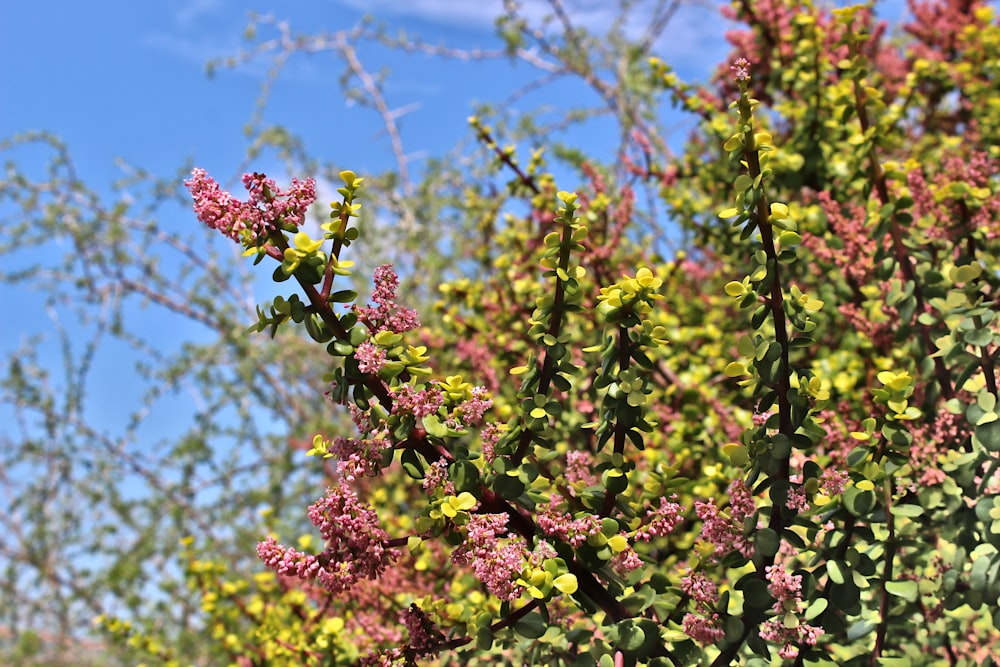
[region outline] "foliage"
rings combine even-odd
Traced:
[[[186,575],[221,658],[235,664],[496,664],[618,665],[631,664],[986,664],[1000,636],[1000,447],[996,371],[1000,158],[995,113],[1000,26],[990,8],[976,3],[914,3],[904,39],[893,42],[866,6],[834,10],[777,0],[734,5],[729,15],[747,26],[729,37],[737,49],[712,86],[684,84],[665,62],[627,50],[617,117],[627,138],[617,169],[566,154],[583,181],[575,194],[560,190],[541,145],[523,165],[481,116],[469,121],[491,162],[486,176],[468,179],[450,208],[475,240],[440,249],[437,297],[418,312],[404,304],[392,265],[376,267],[370,304],[360,298],[352,245],[362,244],[368,180],[344,169],[329,220],[313,235],[301,225],[315,192],[309,180],[283,190],[261,174],[246,175],[247,202],[225,192],[200,169],[187,182],[199,219],[237,242],[255,263],[277,262],[272,275],[285,292],[257,311],[255,330],[272,334],[273,370],[342,406],[353,424],[334,430],[313,417],[310,454],[330,473],[326,493],[305,510],[323,542],[307,536],[286,547],[302,527],[276,520],[256,551],[271,572],[251,577],[185,542]],[[644,119],[657,89],[701,120],[681,157],[670,156]],[[115,636],[167,664],[187,664],[184,644],[169,645],[130,621],[108,618],[104,626]],[[564,43],[545,52],[580,73],[589,38],[553,3]],[[658,253],[656,214],[636,203],[645,188],[683,229],[684,247],[668,257]],[[499,27],[513,52],[533,33],[511,6]],[[321,383],[305,358],[297,327],[325,351]],[[284,394],[269,406],[310,411]],[[242,333],[230,332],[229,345],[249,345]]]

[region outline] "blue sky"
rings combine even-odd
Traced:
[[[265,56],[234,68],[219,68],[211,79],[206,74],[207,61],[235,55],[247,47],[244,34],[250,12],[275,12],[296,31],[311,34],[344,30],[356,25],[367,11],[394,33],[399,29],[428,43],[460,48],[498,49],[493,23],[502,6],[501,0],[334,0],[269,4],[231,0],[165,0],[157,2],[109,0],[93,3],[35,0],[6,3],[0,38],[0,138],[35,129],[52,132],[67,143],[78,172],[87,185],[113,200],[112,183],[124,175],[118,160],[160,175],[170,175],[187,160],[234,186],[248,146],[243,132],[271,63]],[[440,155],[468,136],[466,120],[478,102],[498,102],[541,74],[522,63],[512,66],[508,60],[459,63],[362,45],[357,54],[369,71],[390,70],[384,91],[390,108],[410,110],[399,120],[405,148],[419,170],[420,155]],[[379,117],[345,100],[337,83],[344,64],[327,53],[290,59],[270,96],[263,122],[284,125],[303,137],[309,151],[363,174],[393,166],[394,160]],[[725,53],[724,24],[713,6],[692,4],[679,11],[658,50],[685,78],[703,78]],[[0,285],[0,301],[22,312],[15,325],[0,326],[0,353],[14,350],[29,334],[45,330],[50,322],[38,296]],[[117,400],[103,400],[132,362],[110,350],[98,357],[90,408],[114,431],[113,414],[122,414]],[[576,0],[566,3],[578,25],[599,32],[611,22],[613,2]],[[607,159],[618,138],[609,125],[594,124],[573,139]],[[552,103],[559,114],[559,95],[579,95],[584,103],[598,99],[583,87],[562,85],[520,101],[526,109]],[[173,231],[197,224],[190,212],[179,210],[159,223]],[[171,343],[194,333],[181,322],[156,321],[159,330],[169,330]],[[537,19],[548,10],[542,0],[524,2],[523,15]],[[250,167],[286,179],[267,158]],[[629,28],[639,34],[648,10],[640,6]],[[26,166],[32,166],[36,155],[15,152],[12,156]],[[277,33],[262,28],[260,38],[269,39]]]
[[[88,180],[95,184],[118,177],[114,161],[118,157],[155,173],[168,172],[189,157],[213,172],[232,176],[247,146],[241,130],[249,118],[267,63],[262,59],[233,70],[222,69],[211,81],[205,74],[206,60],[236,54],[245,44],[242,35],[248,11],[276,11],[301,32],[336,31],[354,26],[366,10],[395,30],[400,27],[437,45],[496,47],[491,24],[501,2],[355,0],[278,3],[277,11],[268,4],[227,0],[104,1],[97,3],[40,0],[6,3],[0,35],[0,136],[31,129],[46,129],[64,137]],[[465,134],[464,121],[477,101],[498,101],[536,74],[524,66],[512,68],[504,61],[489,63],[452,63],[372,49],[359,54],[373,71],[384,65],[392,70],[386,92],[393,107],[416,107],[402,120],[404,139],[412,152],[440,153]],[[315,154],[340,154],[358,164],[355,169],[386,166],[391,155],[371,113],[343,103],[336,82],[343,67],[328,56],[295,58],[284,73],[267,112],[268,121],[284,123],[302,134]],[[709,8],[689,7],[680,14],[664,50],[690,75],[703,75],[720,54],[722,21]],[[582,25],[598,29],[609,20],[605,2],[585,1],[570,4]],[[542,2],[526,4],[528,16],[542,12]],[[342,132],[344,126],[360,127],[360,131]]]

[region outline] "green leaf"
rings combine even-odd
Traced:
[[[414,479],[423,479],[425,475],[422,461],[416,451],[412,449],[405,449],[401,456],[401,465],[408,476]]]
[[[476,638],[477,648],[482,651],[486,651],[492,648],[494,639],[492,631],[487,627],[480,627],[476,633]]]
[[[756,578],[751,578],[746,581],[744,585],[743,592],[746,604],[750,607],[756,609],[763,609],[769,607],[772,603],[772,597],[768,591],[766,583]]]
[[[768,557],[774,556],[778,551],[780,547],[780,539],[777,533],[773,530],[769,528],[764,528],[757,531],[755,537],[755,545],[760,553]]]
[[[532,612],[515,622],[514,631],[527,638],[536,639],[545,634],[548,626],[537,612]]]
[[[448,430],[446,426],[436,414],[424,416],[422,419],[422,423],[425,430],[428,434],[436,437],[443,438],[448,435]]]
[[[977,425],[974,430],[974,436],[986,449],[992,452],[996,452],[1000,451],[1000,420],[995,420]]]
[[[848,631],[847,636],[850,641],[855,641],[871,633],[877,625],[877,622],[868,620],[870,621],[860,621],[851,625]]]
[[[807,620],[813,620],[819,617],[828,607],[828,603],[827,599],[822,597],[814,600],[807,608],[803,616]]]
[[[912,504],[897,504],[892,506],[890,511],[894,516],[905,517],[910,517],[910,518],[919,516],[923,514],[924,510],[921,506]]]
[[[845,584],[845,575],[839,562],[835,560],[827,561],[826,567],[827,573],[831,581],[836,584]]]
[[[890,581],[885,583],[885,590],[894,596],[903,598],[910,602],[916,601],[919,592],[917,582],[912,580],[905,580],[903,581]]]

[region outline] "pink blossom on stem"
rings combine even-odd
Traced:
[[[261,174],[244,174],[243,182],[250,195],[246,202],[240,201],[229,193],[222,190],[217,181],[210,177],[204,169],[195,168],[185,185],[192,197],[196,214],[200,221],[236,241],[240,241],[242,234],[249,233],[251,240],[257,240],[283,224],[298,226],[304,221],[307,209],[315,200],[315,184],[312,178],[303,181],[294,178],[288,191],[279,189],[272,180]]]
[[[574,484],[578,483],[583,485],[584,487],[593,485],[597,483],[598,479],[593,473],[591,467],[593,463],[593,457],[589,452],[577,450],[571,450],[567,452],[564,473],[567,482]]]
[[[789,489],[786,502],[786,508],[799,512],[804,512],[808,510],[810,506],[805,490],[802,486],[797,486]]]
[[[687,613],[682,620],[682,627],[684,632],[695,641],[705,646],[717,643],[725,636],[720,616],[716,613],[712,613],[709,617],[703,617],[692,613]]]
[[[718,601],[718,587],[703,573],[699,571],[689,573],[681,579],[681,590],[690,597],[695,604],[695,613],[687,613],[682,622],[683,631],[690,637],[703,645],[713,644],[721,640],[724,635],[720,616],[714,611],[714,606]]]
[[[501,429],[497,424],[489,423],[480,431],[480,437],[484,458],[487,463],[492,463],[496,457],[495,447],[502,433]]]
[[[250,194],[247,204],[262,211],[265,218],[273,224],[280,222],[298,227],[305,221],[305,214],[309,206],[315,202],[316,196],[314,179],[310,178],[303,181],[293,178],[289,190],[281,190],[277,188],[274,181],[259,173],[245,174],[242,178],[243,184]]]
[[[554,547],[543,539],[538,539],[536,545],[529,556],[529,560],[532,566],[538,567],[542,566],[545,560],[556,558],[558,555]]]
[[[647,523],[636,532],[636,540],[648,542],[657,537],[662,537],[672,533],[683,520],[682,512],[684,507],[661,496],[658,508],[647,508],[646,515]],[[670,497],[676,499],[676,493]]]
[[[524,588],[516,583],[528,557],[526,544],[522,538],[514,537],[505,542],[501,542],[501,538],[507,534],[507,514],[474,514],[466,527],[467,532],[465,541],[452,552],[451,560],[456,564],[470,567],[489,592],[502,600],[512,601],[520,597]]]
[[[730,68],[733,73],[735,81],[740,82],[750,80],[750,72],[749,74],[750,63],[746,58],[740,57],[733,62]]]
[[[744,534],[745,520],[753,514],[755,507],[750,491],[741,480],[734,480],[729,486],[730,506],[728,513],[716,506],[714,498],[710,498],[707,502],[698,501],[694,504],[696,513],[703,523],[700,538],[715,545],[714,555],[717,559],[734,550],[749,558],[753,555],[753,544]]]
[[[681,578],[681,588],[683,592],[691,597],[698,607],[707,611],[711,609],[718,600],[718,586],[701,571],[691,573]]]
[[[435,655],[440,649],[444,636],[425,612],[414,603],[401,613],[401,619],[408,631],[409,635],[408,647],[415,657],[426,657]]]
[[[846,471],[828,467],[823,472],[820,479],[821,487],[825,495],[832,497],[836,496],[842,493],[849,479],[849,475]]]
[[[353,306],[360,321],[364,323],[373,334],[384,330],[396,333],[401,333],[412,330],[420,326],[419,316],[415,310],[401,306],[396,301],[396,297],[399,281],[392,264],[385,264],[376,268],[374,274],[374,289],[371,297],[375,304],[363,307]]]
[[[612,558],[611,565],[615,572],[622,576],[626,575],[642,566],[642,561],[637,553],[630,544],[626,549],[615,554]]]
[[[391,388],[389,392],[393,395],[394,401],[392,410],[394,414],[411,414],[418,419],[437,413],[444,401],[444,397],[441,391],[435,387],[419,390],[411,384],[404,384]]]
[[[430,464],[425,473],[424,479],[422,483],[422,487],[427,493],[431,494],[437,489],[441,489],[445,495],[454,495],[455,491],[454,483],[448,478],[448,462],[444,459],[440,459]]]
[[[258,555],[265,564],[279,574],[295,576],[311,582],[316,581],[332,594],[347,590],[360,579],[373,579],[379,577],[389,563],[398,558],[398,551],[387,546],[388,535],[380,525],[375,510],[359,502],[356,493],[342,485],[329,487],[326,496],[309,507],[309,517],[326,541],[326,549],[319,555],[305,554],[280,545],[270,536],[257,546]]]
[[[785,659],[795,659],[798,655],[799,647],[803,645],[814,646],[823,633],[822,629],[801,622],[797,617],[802,605],[801,596],[802,576],[788,573],[781,564],[766,566],[765,574],[769,583],[768,591],[776,600],[772,608],[776,615],[765,622],[758,633],[762,639],[782,645],[778,655]],[[787,617],[791,615],[791,622]]]
[[[482,423],[485,413],[492,407],[493,403],[486,388],[482,386],[476,386],[471,391],[471,398],[458,405],[453,412],[453,418],[457,421],[459,426],[476,426]]]
[[[379,471],[383,452],[392,447],[392,442],[387,438],[369,438],[357,439],[338,436],[331,443],[328,449],[338,460],[338,471],[347,482],[354,481],[357,475],[368,476],[375,475]]]
[[[591,514],[584,514],[576,518],[559,508],[564,502],[563,497],[557,493],[552,493],[548,505],[538,505],[536,521],[539,528],[545,535],[556,538],[573,546],[578,547],[585,543],[588,537],[599,533],[601,529],[599,518]]]
[[[364,341],[355,349],[355,358],[358,363],[358,369],[363,373],[372,374],[376,374],[380,371],[386,360],[386,351],[369,341]]]

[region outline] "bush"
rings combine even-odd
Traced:
[[[541,150],[523,164],[479,117],[470,120],[497,173],[511,176],[499,198],[485,181],[467,184],[461,208],[480,242],[450,259],[465,275],[441,281],[436,302],[419,313],[399,301],[397,272],[388,264],[375,269],[371,303],[359,300],[350,258],[367,183],[349,170],[320,235],[311,236],[300,226],[316,193],[309,179],[283,189],[261,174],[246,175],[247,201],[228,194],[200,169],[187,182],[199,220],[235,240],[256,263],[277,262],[273,280],[298,286],[258,310],[257,332],[297,326],[326,351],[323,393],[350,412],[355,432],[315,434],[309,454],[337,461],[333,482],[306,511],[321,539],[267,536],[256,549],[271,573],[251,581],[227,579],[224,566],[190,557],[189,580],[199,588],[214,636],[235,664],[407,664],[435,658],[440,664],[668,665],[697,664],[987,664],[1000,635],[1000,439],[996,384],[999,199],[996,105],[1000,27],[987,5],[951,2],[916,4],[904,40],[893,43],[867,7],[825,10],[778,0],[732,10],[747,29],[730,36],[737,51],[712,88],[686,85],[660,60],[646,62],[644,81],[701,119],[682,156],[671,159],[635,123],[621,173],[581,159],[574,162],[586,183],[575,193],[560,191]],[[636,189],[645,183],[684,232],[685,246],[668,257],[659,254],[636,207]],[[107,622],[120,637],[140,637],[119,621]]]

